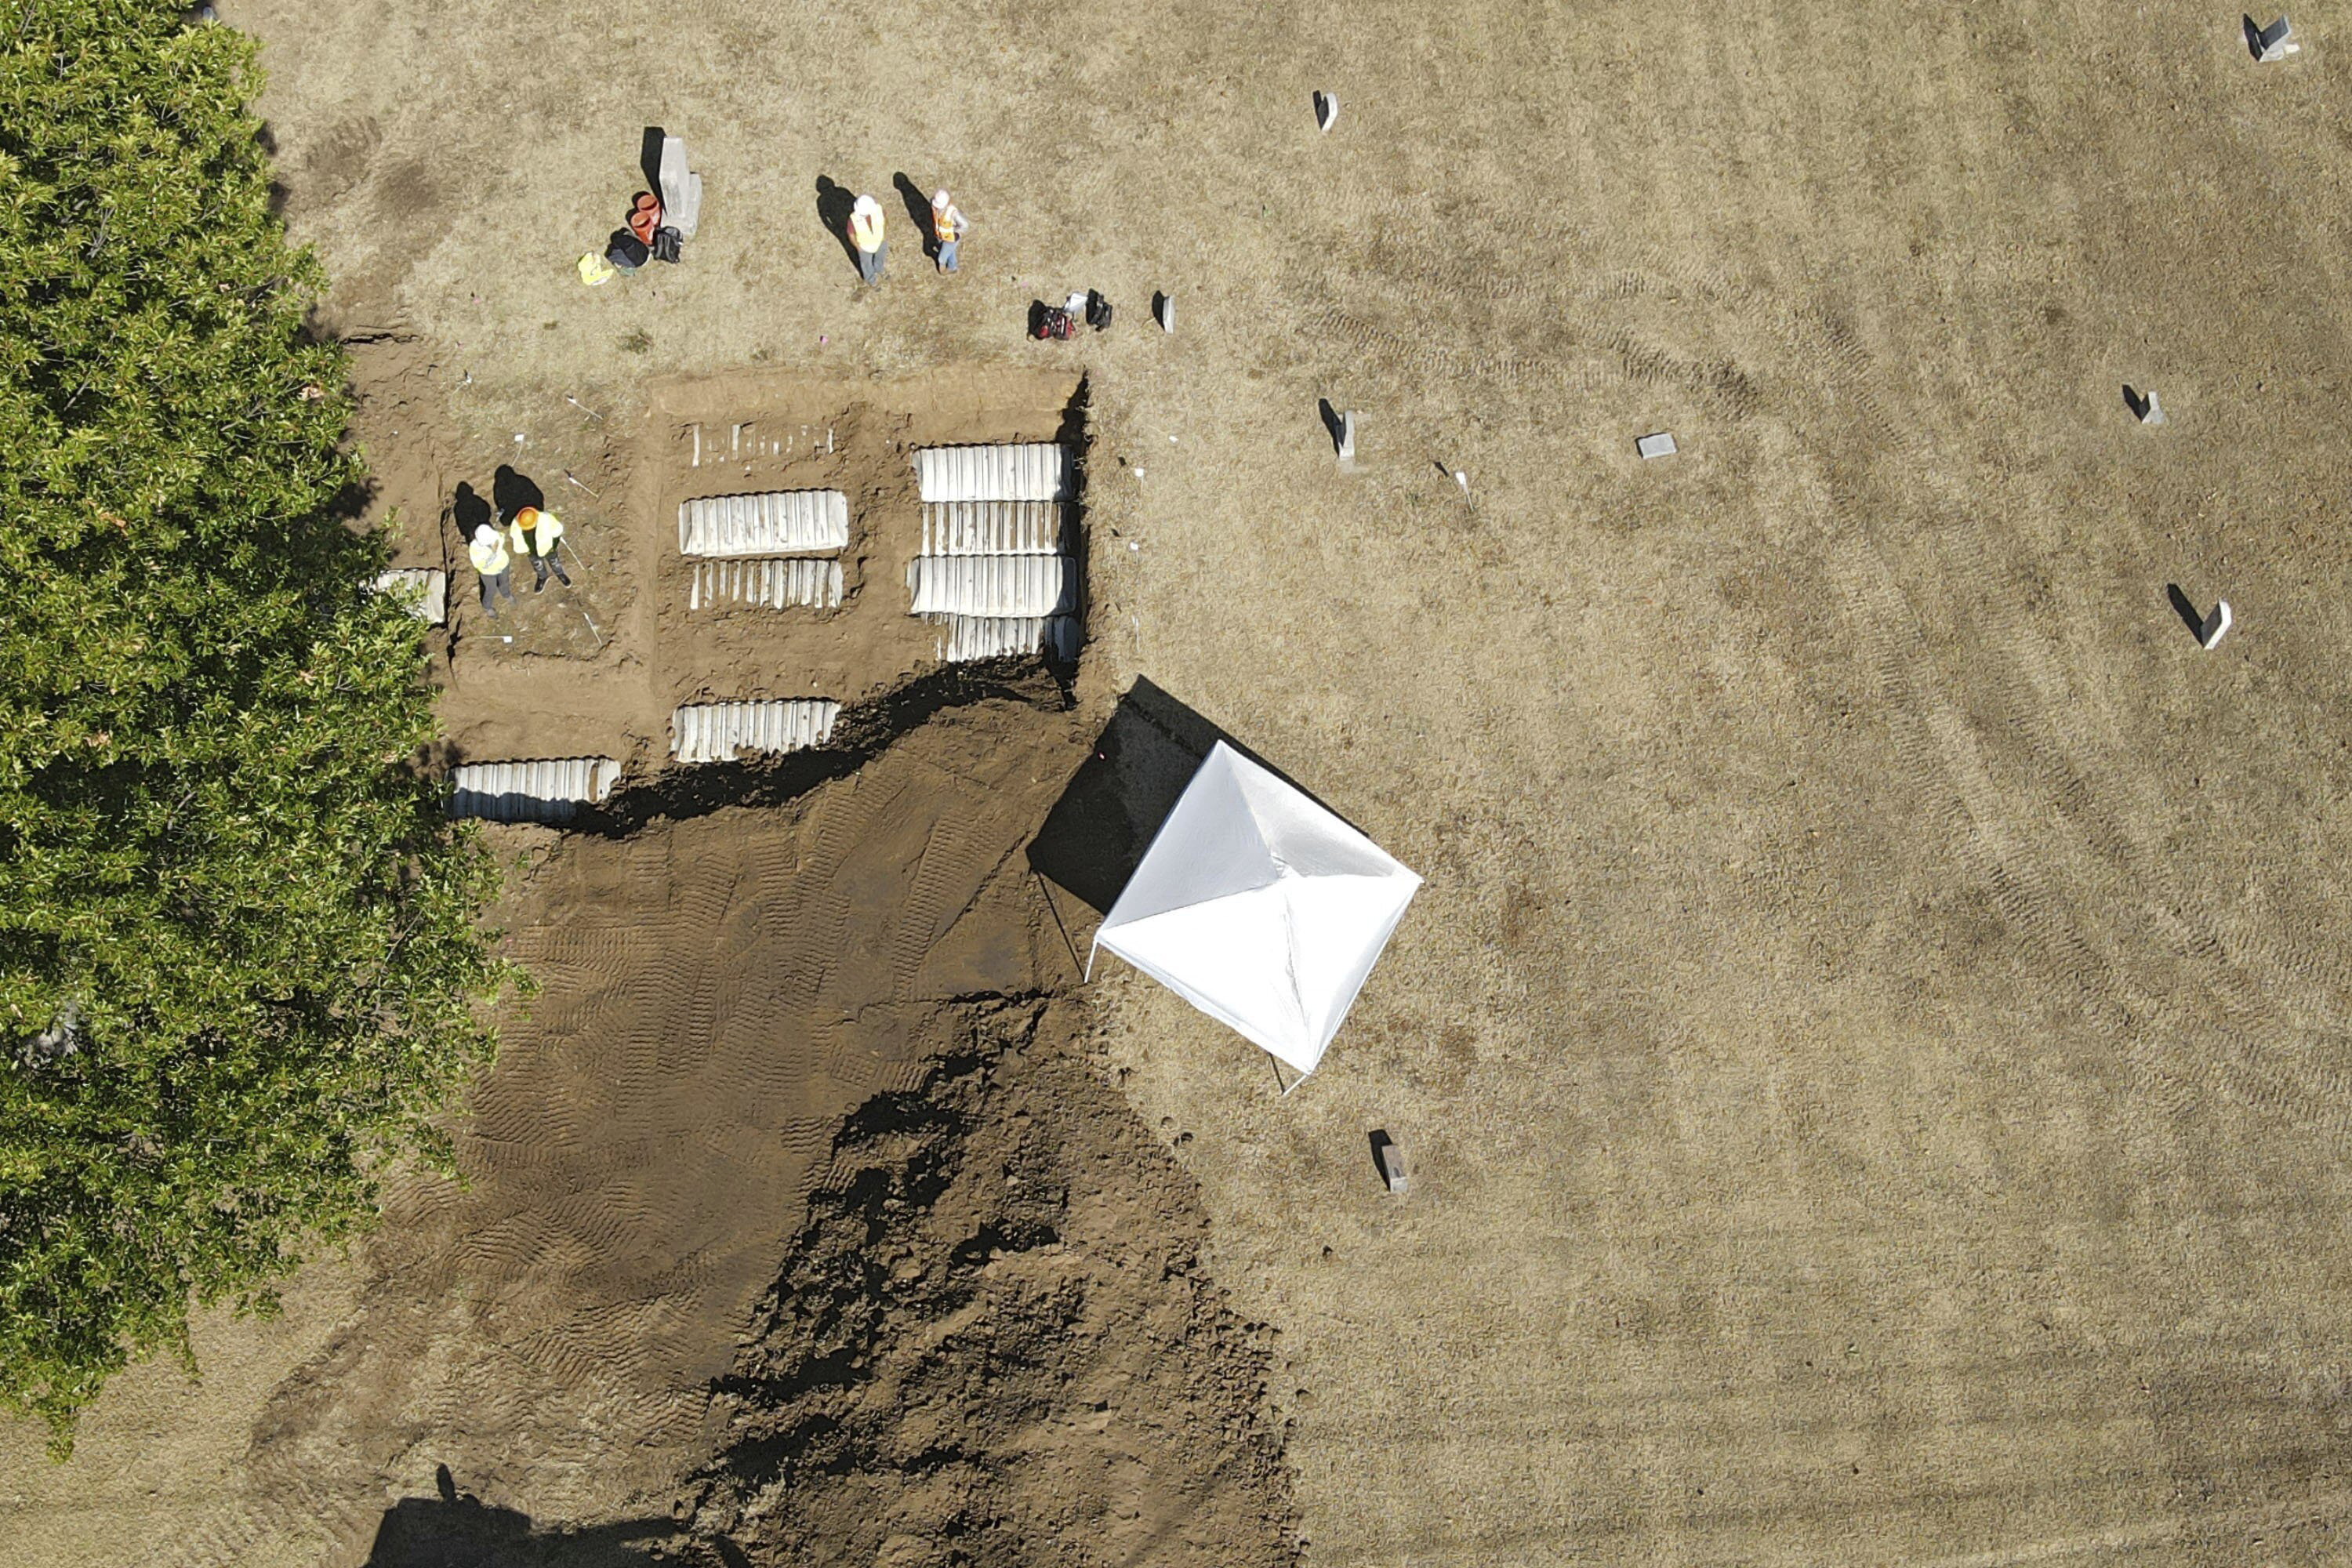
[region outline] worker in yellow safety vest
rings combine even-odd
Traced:
[[[955,273],[958,269],[958,248],[961,238],[968,225],[965,216],[952,204],[948,191],[942,188],[935,193],[931,201],[930,216],[934,239],[937,246],[937,268],[943,273]]]
[[[856,251],[862,279],[868,285],[879,284],[887,256],[884,215],[881,205],[871,194],[861,194],[856,197],[849,221],[849,235]]]
[[[510,581],[510,557],[495,527],[487,521],[477,527],[468,549],[469,558],[478,575],[481,602],[485,612],[494,617],[498,613],[493,595],[501,594],[510,603],[516,602]]]
[[[518,510],[509,524],[509,536],[514,549],[526,556],[535,568],[534,594],[542,590],[550,573],[569,587],[571,581],[561,562],[558,543],[563,533],[563,526],[554,513],[525,505]]]

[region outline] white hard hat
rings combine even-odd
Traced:
[[[936,192],[933,196],[931,205],[936,208],[944,208],[950,205],[950,193],[943,188]]]
[[[491,524],[486,523],[478,526],[474,537],[476,542],[487,545],[495,543],[498,537],[496,530]]]
[[[860,212],[880,212],[879,203],[869,194],[861,194],[856,200],[854,210]]]

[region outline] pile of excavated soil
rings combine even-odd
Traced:
[[[1076,1019],[1070,1005],[1009,1000],[975,1005],[958,1041],[912,1089],[880,1094],[846,1120],[791,1256],[722,1389],[728,1435],[694,1501],[692,1529],[719,1560],[841,1568],[1150,1563],[1269,1568],[1296,1559],[1281,1432],[1265,1413],[1268,1359],[1258,1326],[1243,1322],[1200,1262],[1206,1226],[1194,1185],[1100,1072],[1072,1047]]]
[[[973,1054],[972,998],[1046,996],[1077,979],[1077,960],[1024,849],[1088,749],[1094,730],[1042,671],[1003,668],[932,680],[845,715],[835,747],[755,766],[714,766],[668,775],[681,788],[621,796],[591,831],[493,828],[493,844],[519,866],[503,917],[509,948],[540,985],[502,1019],[502,1055],[452,1131],[461,1182],[412,1175],[394,1184],[383,1224],[324,1289],[299,1280],[273,1357],[239,1356],[240,1325],[205,1324],[197,1355],[224,1398],[152,1364],[126,1376],[92,1414],[72,1465],[47,1466],[27,1429],[7,1464],[16,1523],[0,1561],[407,1566],[462,1563],[633,1561],[674,1532],[669,1500],[760,1410],[729,1396],[745,1328],[783,1269],[807,1268],[812,1238],[836,1245],[831,1205],[809,1229],[806,1194],[890,1151],[838,1130],[861,1103],[937,1105],[919,1156],[958,1175],[928,1225],[952,1239],[1009,1228],[1028,1238],[1049,1202],[1067,1245],[984,1279],[1003,1345],[1060,1340],[1061,1319],[1017,1328],[1013,1285],[1054,1267],[1104,1315],[1057,1355],[1104,1407],[1055,1440],[1070,1482],[1012,1461],[964,1475],[963,1505],[975,1523],[1099,1515],[1114,1533],[1138,1477],[1181,1515],[1275,1521],[1282,1510],[1270,1436],[1246,1425],[1263,1360],[1198,1283],[1195,1186],[1057,1040],[1074,1027],[1067,1008],[1024,1012],[1038,1065],[942,1078],[930,1064]],[[908,1345],[934,1330],[964,1267],[942,1253],[901,1299],[877,1300],[863,1321],[875,1346]],[[1028,1144],[1024,1124],[1064,1146],[1039,1157],[1055,1173],[991,1221],[989,1179]],[[990,1455],[1015,1456],[1043,1441],[1016,1423],[975,1428]],[[1187,1334],[1196,1311],[1204,1339],[1160,1369],[1161,1341]],[[790,1364],[782,1319],[760,1341]],[[1162,1529],[1160,1503],[1125,1528]],[[919,1227],[892,1244],[928,1257]],[[824,1516],[813,1493],[788,1518]]]

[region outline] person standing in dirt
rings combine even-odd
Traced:
[[[510,582],[510,557],[495,527],[486,522],[478,526],[468,547],[469,557],[478,575],[481,602],[485,612],[495,618],[498,614],[494,595],[503,595],[509,604],[517,602]]]
[[[931,199],[930,216],[933,234],[937,247],[937,268],[940,273],[952,274],[958,270],[958,246],[969,224],[961,211],[952,204],[949,192],[943,188],[936,192]]]
[[[871,194],[861,194],[856,199],[848,226],[851,241],[856,250],[862,279],[868,285],[877,285],[881,279],[887,255],[884,214],[879,202]]]
[[[521,506],[515,514],[509,528],[513,549],[527,556],[535,569],[534,593],[541,592],[551,573],[568,587],[572,584],[562,563],[558,551],[564,528],[554,513],[531,506]]]

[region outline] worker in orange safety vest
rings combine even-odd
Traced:
[[[542,591],[550,572],[568,587],[572,584],[558,554],[558,543],[563,532],[563,526],[554,513],[525,505],[518,510],[509,524],[509,536],[514,549],[524,554],[531,562],[535,572],[534,593]]]
[[[871,194],[861,194],[856,197],[849,221],[849,235],[856,251],[862,279],[867,285],[875,285],[881,281],[887,253],[883,208]]]

